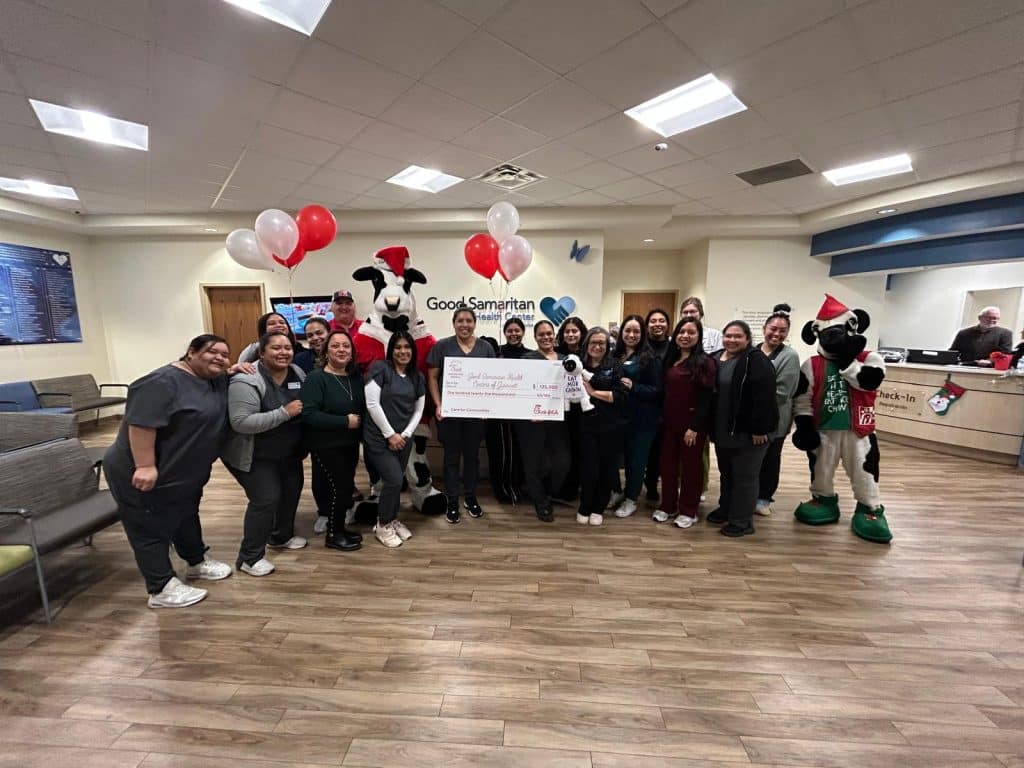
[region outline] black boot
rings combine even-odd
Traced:
[[[330,514],[325,537],[325,546],[344,551],[353,551],[362,547],[362,535],[346,530],[344,524],[344,511],[339,512],[335,510]]]

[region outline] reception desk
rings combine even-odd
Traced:
[[[876,403],[877,430],[880,438],[940,452],[1008,465],[1021,465],[1024,436],[1024,376],[1004,377],[1002,372],[980,368],[904,363],[886,365],[886,378],[879,391]],[[960,400],[952,404],[945,416],[938,416],[927,403],[946,381],[948,375],[954,382],[968,390]]]

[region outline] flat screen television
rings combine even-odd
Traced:
[[[287,319],[297,339],[301,340],[305,339],[304,328],[307,320],[316,316],[323,317],[329,321],[333,318],[331,311],[332,295],[319,296],[271,297],[272,311],[280,314]]]

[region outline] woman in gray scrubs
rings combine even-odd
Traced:
[[[199,516],[199,504],[213,464],[220,452],[227,428],[227,395],[230,351],[227,342],[219,336],[204,333],[191,341],[185,355],[179,360],[159,368],[130,384],[124,416],[117,439],[104,455],[103,470],[112,493],[120,508],[122,522],[148,590],[150,608],[186,607],[202,600],[208,591],[187,586],[177,578],[168,553],[170,544],[187,563],[186,579],[220,580],[232,573],[230,565],[207,558]]]

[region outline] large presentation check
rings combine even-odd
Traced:
[[[531,420],[563,420],[563,407],[565,387],[564,369],[559,361],[468,358],[450,358],[445,358],[442,389],[442,416]]]

